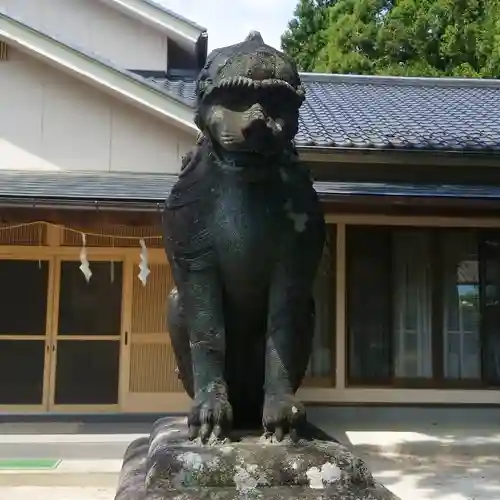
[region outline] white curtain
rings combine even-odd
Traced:
[[[312,354],[307,372],[307,377],[329,377],[332,373],[332,346],[335,334],[333,317],[334,318],[334,308],[333,295],[335,287],[335,277],[332,264],[332,256],[331,251],[335,252],[335,240],[333,237],[333,243],[328,240],[324,248],[322,259],[318,269],[313,291],[315,302],[315,329]]]
[[[394,264],[393,283],[394,316],[393,321],[394,329],[395,377],[400,378],[432,378],[431,308],[430,247],[430,234],[424,230],[404,230],[394,232],[393,247]]]

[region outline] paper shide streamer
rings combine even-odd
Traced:
[[[87,282],[89,282],[92,275],[92,272],[90,268],[90,264],[87,257],[86,240],[86,235],[82,232],[82,245],[80,253],[80,260],[81,264],[79,268],[83,274]]]
[[[41,253],[44,243],[44,233],[43,228],[51,227],[57,229],[62,232],[69,232],[77,234],[81,237],[82,242],[80,250],[80,264],[79,268],[88,283],[93,275],[88,257],[87,236],[105,238],[109,238],[112,242],[112,247],[115,248],[115,240],[138,240],[141,248],[139,270],[137,277],[145,287],[151,271],[149,267],[148,252],[146,241],[159,240],[163,237],[159,235],[140,237],[132,236],[90,233],[85,233],[80,230],[71,228],[45,221],[35,221],[24,223],[9,225],[0,225],[0,232],[5,231],[9,231],[33,226],[38,228],[37,243]],[[115,280],[115,260],[110,260],[110,279],[113,284]],[[43,258],[38,258],[38,265],[41,270]]]
[[[139,265],[140,271],[138,275],[139,280],[141,281],[144,287],[146,285],[148,276],[149,276],[150,272],[148,261],[148,253],[145,241],[146,240],[142,239],[140,241],[141,252],[140,257],[141,261]]]

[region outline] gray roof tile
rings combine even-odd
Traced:
[[[37,199],[52,200],[57,203],[66,202],[112,202],[116,203],[133,202],[162,204],[177,179],[177,175],[165,174],[114,173],[88,172],[35,172],[0,170],[0,198],[30,202]],[[458,198],[476,200],[487,200],[500,199],[500,185],[458,185],[397,183],[337,182],[322,182],[315,182],[315,188],[322,199],[349,195],[370,196],[428,198]]]
[[[57,200],[115,201],[130,201],[159,202],[163,201],[176,181],[177,176],[164,174],[144,174],[126,173],[58,171],[54,172],[46,171],[39,172],[10,170],[0,170],[0,198],[23,198],[27,199],[46,198]]]
[[[146,78],[146,80],[161,88],[169,94],[178,98],[194,107],[195,105],[195,91],[196,83],[192,78],[157,78],[152,78]]]
[[[397,149],[500,152],[500,81],[473,79],[381,77],[372,76],[303,74],[302,79],[307,92],[306,101],[300,110],[300,125],[296,140],[297,147],[380,149]],[[184,79],[149,78],[157,85],[163,86],[169,94],[178,96],[194,105],[195,95],[194,80]]]

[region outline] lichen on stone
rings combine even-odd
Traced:
[[[236,472],[233,478],[237,490],[241,493],[246,494],[251,493],[255,491],[258,485],[258,479],[256,479],[249,469],[252,467],[250,465],[246,468],[240,466],[236,466]]]

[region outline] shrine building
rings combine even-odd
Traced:
[[[179,382],[166,324],[167,296],[173,283],[162,245],[160,222],[164,200],[176,179],[183,156],[196,142],[197,130],[193,122],[195,77],[207,58],[207,30],[149,0],[0,0],[0,355],[0,413],[183,413],[190,404]],[[304,402],[325,405],[371,404],[500,405],[500,82],[495,80],[301,74],[308,95],[301,111],[296,145],[301,158],[310,166],[328,221],[328,238],[315,286],[317,313],[314,349],[307,377],[299,393]]]

